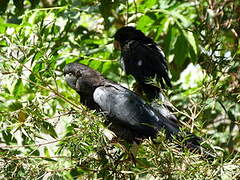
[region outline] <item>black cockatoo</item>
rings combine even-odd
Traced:
[[[154,99],[159,97],[160,88],[149,83],[150,78],[156,78],[160,83],[162,88],[165,88],[167,84],[167,86],[172,87],[168,73],[168,69],[165,56],[161,49],[160,49],[152,39],[144,35],[141,31],[134,28],[135,27],[127,26],[121,28],[115,33],[114,38],[115,39],[114,44],[114,48],[121,50],[121,63],[123,68],[126,73],[133,75],[136,80],[141,91],[145,93],[147,97],[150,101]]]
[[[165,129],[168,136],[175,134],[179,131],[178,125],[175,123],[167,119],[155,109],[143,101],[138,95],[122,86],[104,78],[100,73],[82,64],[78,63],[70,63],[65,66],[64,70],[65,78],[68,84],[72,88],[80,95],[80,99],[81,103],[85,105],[90,109],[95,109],[101,112],[105,112],[107,114],[110,125],[110,129],[118,136],[130,142],[136,141],[137,142],[142,139],[150,137],[155,137],[160,129]],[[167,115],[167,111],[165,114]]]
[[[118,84],[106,79],[98,72],[80,63],[70,63],[65,66],[64,71],[66,81],[70,87],[74,89],[80,96],[80,102],[89,108],[98,110],[100,112],[104,112],[107,116],[107,120],[106,122],[109,128],[119,137],[131,143],[135,142],[139,143],[143,139],[151,137],[154,138],[161,129],[164,129],[168,138],[171,138],[174,134],[177,137],[180,131],[179,127],[176,123],[167,118],[167,114],[160,114],[165,110],[157,110],[148,104],[141,98],[133,92]],[[202,149],[199,143],[200,139],[193,135],[190,136],[194,137],[187,140],[187,145],[194,150],[199,151]]]

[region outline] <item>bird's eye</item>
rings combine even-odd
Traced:
[[[73,76],[73,73],[69,72],[64,74],[68,76]]]
[[[81,77],[82,75],[81,71],[77,71],[76,73],[77,77]]]

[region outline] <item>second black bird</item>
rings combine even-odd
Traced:
[[[149,100],[159,97],[160,88],[149,83],[149,79],[156,78],[160,83],[162,88],[166,88],[166,85],[170,87],[172,86],[168,74],[168,69],[165,56],[161,49],[160,49],[152,39],[144,35],[141,31],[134,28],[134,27],[127,26],[121,28],[116,32],[114,36],[115,40],[114,44],[115,48],[120,49],[121,51],[121,63],[126,73],[133,75],[139,85],[141,90],[145,93]]]

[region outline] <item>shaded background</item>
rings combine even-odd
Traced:
[[[179,1],[157,0],[101,0],[97,1],[86,0],[0,0],[0,149],[0,178],[12,178],[43,179],[105,178],[112,179],[143,178],[147,179],[156,177],[167,178],[209,178],[239,178],[239,168],[240,136],[239,132],[240,120],[240,57],[239,39],[240,31],[239,2],[232,0],[183,0]],[[135,26],[153,39],[163,50],[167,58],[173,87],[164,92],[173,105],[177,116],[185,128],[204,138],[220,156],[212,165],[186,150],[182,152],[164,138],[161,133],[159,137],[160,144],[152,144],[151,140],[146,140],[140,148],[137,155],[138,162],[136,166],[130,161],[126,161],[127,155],[125,148],[117,143],[110,143],[108,138],[110,133],[102,124],[104,117],[87,109],[79,103],[79,96],[65,84],[62,72],[65,64],[76,61],[86,64],[102,73],[106,77],[131,89],[134,79],[130,76],[126,76],[120,68],[119,59],[120,53],[113,49],[113,36],[117,29],[127,24]]]

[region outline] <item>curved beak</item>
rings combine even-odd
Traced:
[[[77,84],[77,76],[76,78],[73,74],[69,73],[66,73],[65,76],[65,80],[70,87],[76,90],[77,89],[76,85],[77,86],[76,82]]]

